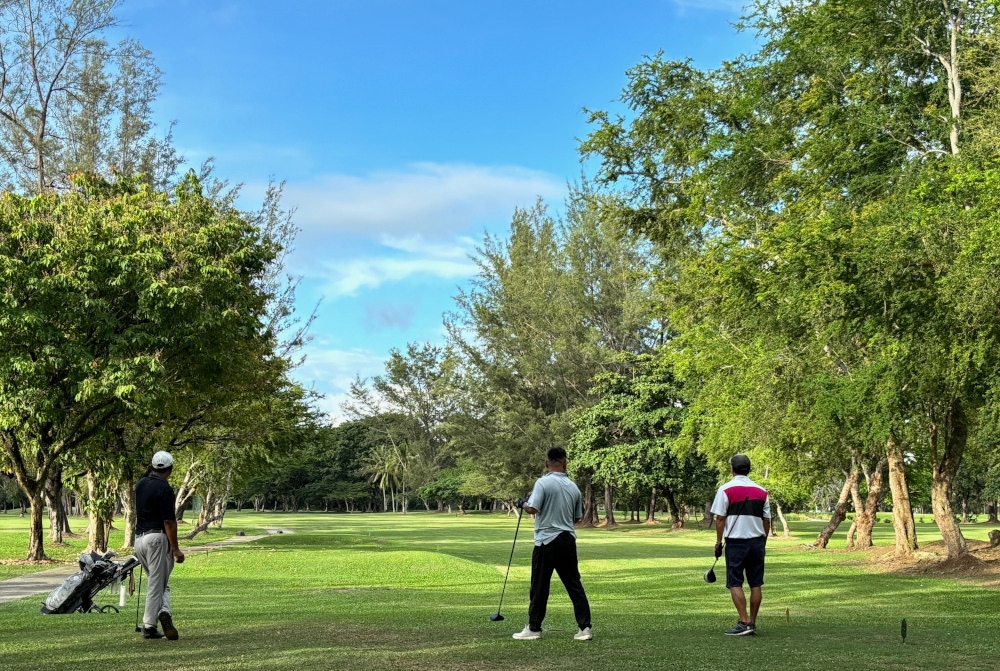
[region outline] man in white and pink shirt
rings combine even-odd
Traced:
[[[762,591],[767,537],[770,531],[771,515],[768,492],[749,478],[751,463],[749,457],[743,454],[736,454],[729,461],[732,470],[733,478],[719,488],[710,511],[716,516],[717,542],[715,548],[715,557],[719,559],[725,547],[727,571],[726,585],[730,592],[740,618],[739,622],[724,633],[734,636],[751,635],[756,633],[755,622],[762,600]],[[750,589],[750,609],[748,614],[746,595],[743,588],[745,573]]]

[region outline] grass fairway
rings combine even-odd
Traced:
[[[506,622],[491,623],[516,520],[499,515],[443,516],[417,513],[408,515],[304,515],[244,514],[227,517],[227,533],[269,525],[289,527],[297,533],[266,538],[249,546],[191,556],[170,581],[181,642],[143,641],[133,632],[134,600],[122,615],[41,616],[38,597],[0,606],[0,669],[54,669],[112,667],[116,669],[418,669],[422,671],[441,669],[771,669],[996,669],[1000,591],[965,585],[944,578],[876,575],[857,565],[852,554],[801,551],[799,541],[770,544],[767,583],[757,637],[727,638],[720,633],[736,620],[725,589],[700,579],[711,562],[712,535],[704,531],[669,532],[662,527],[626,526],[617,531],[587,530],[580,533],[581,568],[594,613],[595,640],[589,644],[572,641],[575,625],[569,600],[558,583],[554,587],[543,641],[518,643],[509,636],[525,625],[531,533],[523,527],[504,607]],[[808,540],[821,525],[793,522],[793,532]],[[879,525],[876,544],[891,543],[891,525]],[[964,527],[970,538],[986,538],[987,526]],[[899,642],[900,619],[910,623],[907,644]],[[933,540],[933,525],[921,525],[922,541]],[[9,541],[2,557],[11,557]]]

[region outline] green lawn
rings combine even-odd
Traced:
[[[421,669],[711,669],[996,669],[1000,591],[925,576],[901,577],[868,573],[848,553],[803,551],[800,540],[769,545],[768,581],[757,637],[730,639],[720,633],[736,620],[725,589],[700,580],[711,561],[712,535],[702,530],[671,533],[662,527],[626,526],[616,531],[588,530],[580,533],[581,568],[594,611],[595,641],[574,643],[575,624],[565,591],[555,585],[543,641],[515,642],[509,636],[525,624],[531,534],[522,532],[505,603],[506,622],[491,623],[516,520],[500,515],[294,515],[246,513],[227,517],[227,533],[269,525],[290,527],[297,533],[266,538],[249,546],[194,556],[176,570],[171,585],[181,642],[141,641],[133,631],[133,608],[119,615],[41,616],[36,598],[0,606],[0,669],[153,668],[149,655],[156,648],[155,669]],[[819,531],[819,523],[793,522],[793,531],[805,541]],[[4,519],[0,552],[11,557],[12,522]],[[878,524],[876,543],[891,543],[892,525]],[[970,538],[985,539],[989,526],[965,526]],[[899,643],[900,619],[910,623],[907,645]],[[933,541],[933,525],[920,525],[921,540]]]

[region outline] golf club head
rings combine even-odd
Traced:
[[[489,619],[493,622],[503,621],[505,619],[503,615],[498,612],[494,614],[492,614]]]
[[[705,582],[711,584],[716,582],[717,580],[714,569],[710,569],[704,574],[704,578]]]

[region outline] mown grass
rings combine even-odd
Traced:
[[[999,645],[995,635],[1000,617],[1000,592],[929,576],[889,576],[866,572],[848,553],[805,551],[800,546],[823,525],[809,522],[791,523],[798,540],[770,544],[767,583],[757,638],[729,639],[720,632],[736,620],[725,589],[700,579],[711,562],[712,534],[703,530],[672,533],[662,527],[631,525],[613,531],[585,530],[580,532],[581,569],[594,611],[595,640],[589,644],[571,641],[576,628],[565,592],[556,584],[542,642],[514,642],[509,636],[525,625],[531,530],[522,528],[504,609],[506,622],[491,623],[515,526],[515,518],[496,515],[292,515],[247,513],[227,518],[227,532],[270,525],[290,527],[296,534],[269,537],[248,546],[192,556],[176,570],[171,583],[180,642],[143,641],[133,633],[134,599],[122,615],[41,616],[36,598],[0,605],[0,669],[60,669],[112,665],[116,668],[205,669],[504,669],[945,669],[995,669]],[[891,543],[892,525],[878,525],[876,543]],[[965,526],[967,536],[985,540],[988,526]],[[934,541],[934,526],[920,525],[923,542]],[[899,640],[900,619],[910,623],[906,645]],[[843,528],[832,547],[843,547]]]

